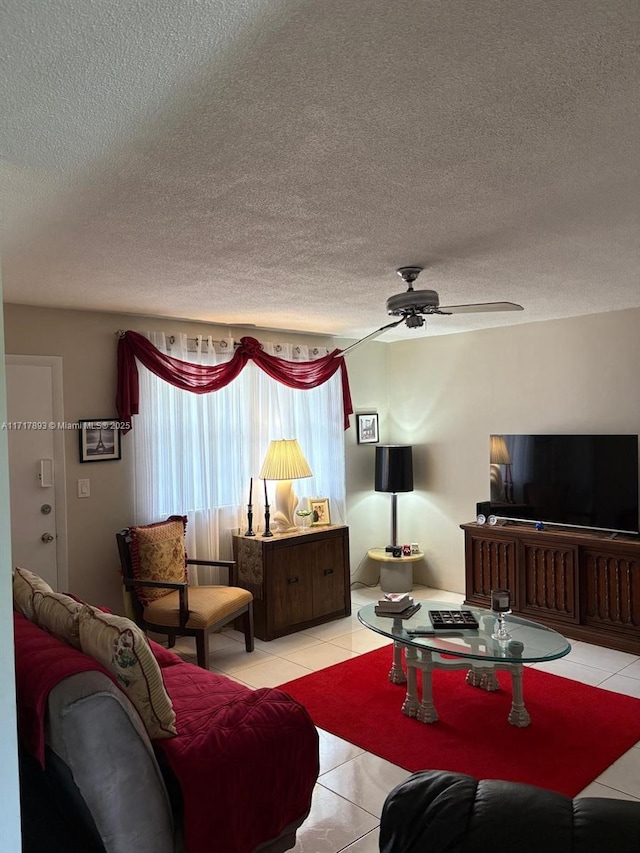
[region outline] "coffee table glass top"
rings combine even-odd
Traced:
[[[380,616],[375,613],[375,604],[365,605],[357,614],[361,623],[375,632],[406,645],[455,657],[498,662],[529,663],[552,660],[565,656],[571,649],[570,643],[558,632],[534,622],[510,614],[506,615],[505,622],[511,640],[496,640],[491,637],[495,629],[496,615],[490,610],[438,600],[420,600],[421,607],[414,615],[407,619],[391,616]],[[429,631],[433,630],[428,610],[461,610],[471,610],[479,625],[478,629],[442,629],[426,636],[416,636],[407,632],[411,629],[423,628]]]

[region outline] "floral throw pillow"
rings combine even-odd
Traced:
[[[39,626],[60,639],[80,650],[78,617],[83,605],[68,595],[52,592],[42,592],[36,591],[33,597],[33,604],[35,616],[35,620]]]
[[[186,525],[186,517],[176,516],[162,522],[130,528],[133,578],[158,581],[182,582],[187,580],[186,567],[186,554],[184,541]],[[151,602],[168,594],[171,589],[136,587],[136,594],[144,607]]]
[[[150,738],[168,738],[177,735],[175,724],[176,717],[170,698],[166,691],[160,669],[143,631],[134,623],[123,617],[96,611],[89,607],[83,607],[79,615],[79,634],[81,649],[106,667],[115,676],[122,688],[138,711]]]
[[[54,592],[50,585],[39,576],[27,569],[20,567],[15,567],[13,574],[13,601],[15,609],[19,611],[24,617],[31,621],[35,620],[34,602],[33,600],[35,592],[48,593]]]

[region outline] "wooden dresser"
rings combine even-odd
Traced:
[[[512,609],[515,614],[549,626],[568,637],[640,655],[640,540],[636,537],[559,528],[538,530],[532,525],[508,522],[502,525],[490,526],[471,523],[460,525],[465,534],[466,604],[490,608],[490,589],[507,587],[511,592]]]
[[[234,583],[251,591],[254,597],[254,620],[256,637],[266,641],[351,614],[349,554],[349,531],[347,526],[326,526],[265,539],[258,535],[251,537],[236,534],[233,538],[234,559],[236,563]]]

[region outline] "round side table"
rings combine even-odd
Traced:
[[[383,548],[371,548],[366,555],[371,559],[381,563],[380,568],[380,584],[382,592],[408,592],[412,590],[413,584],[413,570],[411,564],[424,558],[424,552],[420,551],[407,556],[394,557]]]

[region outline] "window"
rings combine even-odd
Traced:
[[[188,514],[187,551],[195,559],[229,558],[231,554],[231,533],[245,525],[250,477],[254,477],[254,529],[261,530],[263,523],[264,488],[257,479],[270,439],[297,438],[314,476],[294,483],[294,490],[306,507],[306,497],[321,494],[330,497],[333,523],[345,522],[345,473],[342,392],[339,372],[317,389],[294,390],[270,378],[253,363],[249,363],[236,380],[218,392],[200,395],[177,389],[140,366],[140,415],[136,415],[134,431],[136,523],[148,523],[175,513]],[[210,339],[198,340],[198,352],[188,352],[186,336],[180,335],[171,345],[170,354],[179,359],[204,364],[219,364],[231,358],[232,345],[220,354]],[[265,351],[289,360],[313,360],[308,347],[264,344]],[[149,337],[160,350],[167,350],[165,334],[153,333]],[[269,483],[269,501],[273,502],[274,484]]]

